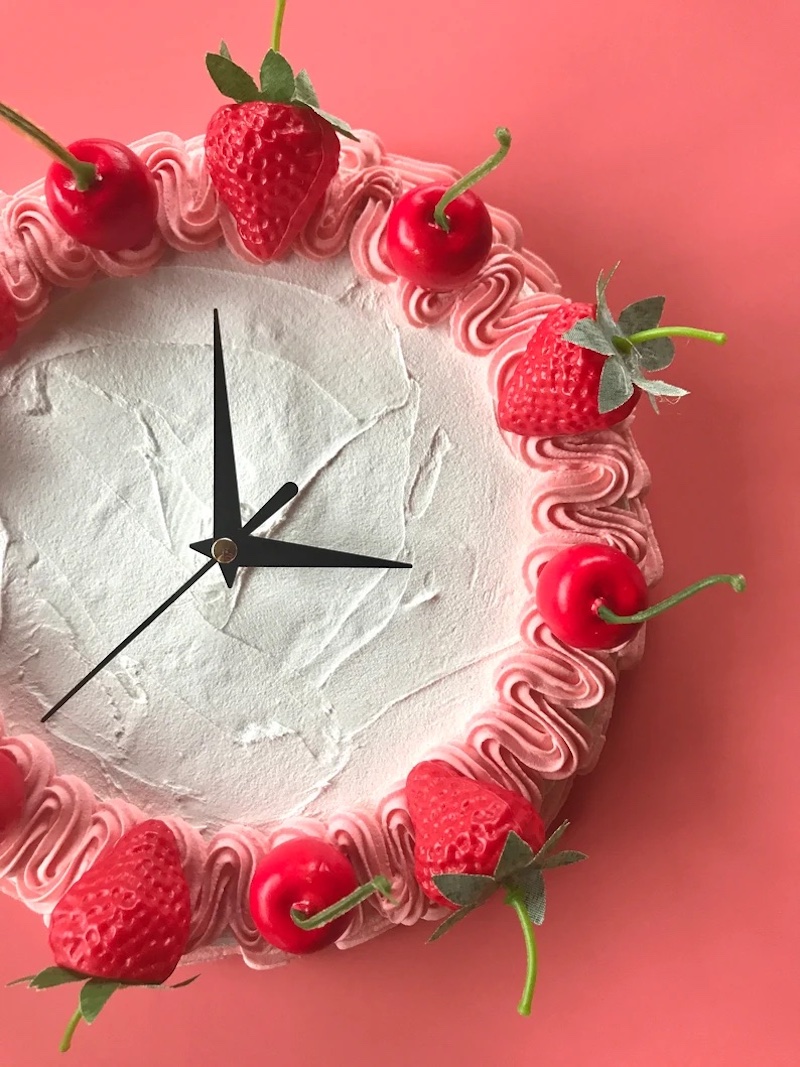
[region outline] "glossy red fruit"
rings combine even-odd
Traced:
[[[157,226],[158,195],[155,182],[151,173],[134,151],[119,142],[103,139],[78,140],[68,146],[68,151],[79,160],[96,166],[96,177],[86,191],[78,190],[73,172],[62,162],[54,162],[50,167],[45,180],[45,191],[48,204],[56,221],[68,234],[89,247],[111,253],[144,247],[153,239]]]
[[[463,192],[445,208],[444,214],[450,226],[449,232],[438,225],[434,218],[434,209],[449,188],[446,184],[436,183],[414,188],[402,196],[391,209],[386,229],[387,249],[391,263],[398,275],[421,287],[435,291],[449,291],[461,288],[477,276],[489,256],[493,238],[492,225],[488,210],[482,200],[470,190]]]
[[[0,352],[4,352],[10,349],[16,341],[18,334],[18,325],[14,305],[10,295],[4,283],[0,280]]]
[[[0,838],[12,829],[19,821],[24,810],[26,790],[24,777],[21,769],[9,753],[0,750]]]
[[[304,837],[282,843],[271,850],[255,869],[250,889],[250,910],[257,929],[268,942],[283,951],[294,954],[307,954],[321,949],[340,939],[354,918],[350,912],[315,930],[302,930],[294,922],[290,913],[295,909],[308,915],[314,915],[351,894],[359,887],[352,865],[336,847],[321,840]]]
[[[265,261],[282,257],[308,222],[338,170],[340,149],[339,139],[332,125],[308,107],[262,100],[224,105],[213,115],[207,129],[205,147],[209,174],[221,200],[232,214],[244,246],[259,260]]]
[[[417,764],[409,773],[406,784],[406,797],[415,832],[415,875],[423,891],[430,900],[452,909],[457,907],[443,896],[432,880],[441,874],[492,875],[511,831],[516,832],[536,853],[545,841],[545,828],[541,817],[532,804],[520,795],[493,784],[474,781],[460,774],[445,762],[433,760]]]
[[[582,318],[595,318],[596,306],[584,303],[565,303],[544,317],[531,338],[524,353],[501,390],[498,401],[497,419],[502,429],[525,436],[554,436],[578,434],[605,429],[617,424],[629,415],[640,399],[641,390],[636,386],[630,398],[612,411],[600,413],[598,406],[600,378],[607,360],[604,355],[566,340],[563,335]]]
[[[556,637],[571,647],[582,649],[612,649],[631,639],[643,624],[615,624],[604,621],[596,612],[601,603],[619,615],[633,615],[646,607],[648,596],[645,580],[637,564],[619,549],[599,543],[573,545],[557,553],[542,569],[536,586],[536,602],[541,615]]]
[[[191,917],[190,895],[174,835],[160,820],[148,820],[131,829],[115,844],[102,853],[95,863],[63,896],[52,913],[49,934],[50,944],[56,965],[90,976],[131,983],[161,983],[171,975],[186,949]]]

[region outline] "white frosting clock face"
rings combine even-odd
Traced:
[[[483,362],[456,351],[443,328],[418,329],[394,323],[388,294],[357,278],[348,255],[321,264],[299,259],[254,269],[221,252],[176,257],[141,279],[100,281],[83,293],[66,296],[30,335],[0,379],[0,550],[3,554],[0,677],[10,728],[48,736],[63,773],[78,773],[103,795],[121,794],[145,809],[177,812],[198,825],[269,820],[349,806],[376,797],[427,749],[455,734],[488,693],[494,666],[516,643],[532,472],[509,453],[494,423]],[[203,563],[188,545],[211,534],[213,465],[212,308],[220,310],[239,484],[246,519],[286,481],[297,482],[300,494],[261,531],[270,536],[413,563],[412,570],[243,570],[229,591],[216,567],[42,728],[39,717]]]

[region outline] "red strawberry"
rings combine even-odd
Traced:
[[[233,215],[243,244],[257,258],[265,261],[282,256],[305,226],[338,170],[340,144],[334,128],[310,108],[287,104],[255,101],[222,106],[212,118],[206,133],[206,160],[210,175],[222,201]]]
[[[340,146],[337,131],[346,137],[354,137],[347,124],[322,111],[307,72],[302,70],[296,75],[279,50],[285,0],[277,0],[271,47],[260,67],[260,88],[246,71],[232,62],[227,46],[222,42],[219,53],[206,55],[206,66],[218,89],[236,103],[221,107],[210,120],[206,136],[206,160],[210,176],[220,198],[232,214],[244,246],[263,262],[282,256],[308,222],[338,170]]]
[[[495,785],[476,782],[463,776],[442,761],[426,761],[415,766],[408,775],[406,789],[408,807],[415,829],[415,875],[426,896],[436,903],[455,909],[456,904],[445,898],[433,882],[433,876],[445,873],[492,875],[510,831],[515,831],[536,853],[545,840],[544,824],[533,806],[522,797]]]
[[[66,1028],[59,1050],[67,1051],[81,1019],[91,1024],[118,988],[133,985],[162,985],[173,972],[185,950],[188,940],[191,912],[189,891],[173,833],[162,821],[152,820],[140,823],[102,853],[93,866],[69,889],[52,911],[49,939],[56,965],[10,984],[26,984],[37,991],[71,983],[81,983],[78,1007]],[[171,985],[175,989],[193,983],[194,977]]]
[[[500,396],[497,417],[502,429],[526,436],[553,436],[584,433],[609,427],[623,420],[638,403],[641,391],[635,387],[632,394],[621,406],[603,414],[598,411],[598,397],[601,374],[606,363],[605,356],[565,340],[563,335],[581,319],[595,317],[596,307],[587,303],[565,304],[548,314],[540,323]]]
[[[674,346],[670,336],[686,336],[724,344],[726,335],[687,327],[659,327],[665,298],[657,296],[635,302],[624,309],[616,322],[609,309],[604,294],[616,267],[606,277],[601,273],[597,285],[597,304],[567,303],[545,316],[528,343],[527,348],[501,390],[496,417],[502,429],[525,436],[558,436],[603,430],[627,418],[638,402],[642,392],[647,392],[654,404],[657,397],[680,398],[686,391],[663,381],[645,378],[645,372],[664,369],[673,361]]]
[[[544,823],[535,808],[523,797],[493,784],[478,783],[462,775],[442,761],[426,761],[414,767],[406,780],[406,798],[415,833],[415,874],[424,893],[431,901],[456,910],[440,924],[430,940],[438,938],[502,887],[505,892],[505,902],[515,909],[524,933],[527,955],[526,983],[517,1011],[524,1016],[530,1013],[537,972],[534,925],[543,922],[545,907],[544,869],[577,862],[585,858],[583,853],[568,851],[552,854],[552,849],[567,827],[566,822],[545,841]]]
[[[18,325],[13,302],[5,285],[0,279],[0,352],[4,352],[12,347],[18,337]]]
[[[100,856],[96,862],[63,896],[52,913],[49,940],[57,966],[88,976],[133,983],[162,983],[172,974],[186,948],[191,915],[190,896],[173,833],[162,821],[150,820],[137,825]]]

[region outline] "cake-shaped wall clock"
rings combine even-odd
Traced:
[[[529,959],[521,1010],[528,1012],[536,971],[534,927],[544,916],[543,870],[583,856],[555,848],[564,828],[548,831],[576,775],[591,771],[603,745],[618,674],[641,657],[648,588],[661,576],[661,560],[644,503],[650,479],[632,437],[633,410],[642,395],[677,397],[682,391],[653,377],[673,360],[673,333],[720,341],[722,335],[660,326],[663,298],[644,299],[613,316],[603,275],[591,304],[568,301],[550,268],[525,246],[516,220],[483,202],[476,183],[509,152],[510,134],[498,128],[496,151],[463,180],[448,167],[392,155],[374,134],[352,130],[321,110],[307,73],[293,71],[280,52],[281,4],[258,84],[222,49],[207,57],[208,71],[229,99],[193,141],[159,133],[130,147],[99,140],[61,145],[5,105],[0,113],[57,156],[44,182],[0,200],[0,547],[3,573],[0,654],[0,885],[47,920],[53,963],[30,984],[83,983],[76,1018],[91,1021],[118,985],[164,983],[178,963],[235,951],[256,969],[332,944],[348,948],[396,925],[437,918],[450,927],[501,886],[520,921]]]

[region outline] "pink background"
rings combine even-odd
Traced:
[[[79,1033],[71,1061],[86,1067],[271,1062],[282,1067],[465,1064],[723,1067],[795,1065],[800,1059],[797,790],[793,755],[800,749],[796,685],[799,357],[796,344],[799,224],[800,22],[796,0],[764,0],[760,3],[563,0],[551,5],[509,0],[476,10],[449,0],[408,0],[403,4],[290,0],[283,41],[289,60],[309,67],[327,108],[379,133],[391,149],[467,167],[487,153],[495,124],[508,123],[516,139],[507,164],[486,182],[485,195],[521,218],[529,245],[557,267],[567,292],[586,299],[600,268],[622,260],[611,304],[666,290],[668,320],[728,330],[729,347],[684,346],[673,373],[693,394],[658,418],[643,407],[636,434],[655,477],[651,506],[667,564],[664,591],[715,570],[744,570],[751,583],[745,598],[717,589],[652,625],[644,665],[622,684],[610,739],[600,766],[572,795],[572,844],[590,853],[590,863],[552,875],[550,915],[542,931],[540,984],[531,1021],[514,1014],[524,964],[518,929],[503,905],[490,906],[435,946],[423,946],[428,929],[400,930],[351,953],[330,952],[279,971],[255,974],[234,960],[202,968],[202,982],[174,995],[141,991],[120,995],[91,1032]],[[3,13],[0,96],[66,140],[99,134],[128,140],[165,128],[186,136],[201,132],[218,99],[203,69],[203,53],[225,35],[238,61],[254,68],[268,42],[269,5],[248,0],[143,0],[119,5],[28,0]],[[47,1067],[60,1061],[55,1046],[75,991],[0,990],[0,1062],[5,1067]],[[4,897],[0,902],[0,980],[31,972],[48,963],[40,920]],[[45,160],[33,146],[0,129],[0,185],[10,192],[44,172]]]

